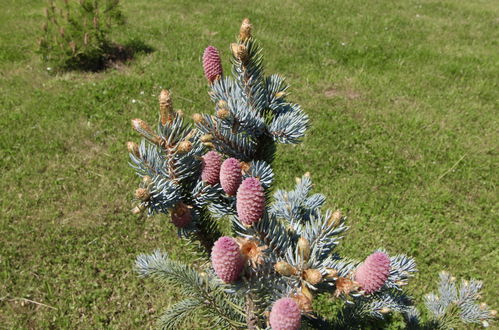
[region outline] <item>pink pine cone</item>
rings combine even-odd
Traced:
[[[222,75],[223,71],[218,49],[212,46],[208,46],[205,50],[203,56],[203,65],[205,76],[210,83],[212,83],[218,77]]]
[[[300,328],[301,322],[301,313],[298,304],[291,298],[281,298],[274,303],[269,318],[270,324],[273,330],[296,330]]]
[[[237,159],[233,158],[228,158],[222,163],[220,173],[220,182],[223,189],[228,195],[236,195],[238,187],[240,186],[242,179],[241,167],[240,163]]]
[[[211,261],[216,274],[221,280],[227,283],[232,283],[238,279],[244,267],[244,260],[242,255],[241,255],[239,246],[233,238],[226,236],[221,236],[214,244],[211,254]]]
[[[260,182],[257,178],[251,177],[244,180],[239,187],[237,194],[236,208],[239,219],[242,223],[248,226],[258,221],[262,217],[265,206],[265,197],[264,190]]]
[[[390,259],[385,253],[381,252],[375,252],[366,258],[363,264],[358,267],[355,273],[355,281],[359,283],[364,290],[366,294],[369,294],[377,291],[382,288],[388,278],[390,271]]]
[[[210,151],[203,156],[203,161],[201,177],[202,181],[203,181],[211,185],[216,185],[219,181],[219,177],[222,160],[221,155],[215,151]]]

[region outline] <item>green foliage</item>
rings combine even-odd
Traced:
[[[124,24],[124,18],[120,8],[120,0],[50,0],[45,10],[45,21],[42,26],[42,36],[39,42],[39,51],[44,61],[58,69],[67,69],[98,70],[104,68],[110,61],[126,57],[126,49],[118,47],[111,42],[109,38],[111,31],[119,25]]]
[[[154,278],[163,283],[167,287],[171,285],[181,288],[182,294],[188,297],[172,306],[166,311],[158,321],[159,327],[163,329],[176,329],[186,321],[189,316],[199,311],[205,314],[212,323],[216,325],[220,325],[224,328],[237,328],[244,327],[244,311],[238,306],[242,305],[242,301],[237,301],[237,296],[228,294],[213,275],[207,272],[199,272],[190,266],[171,259],[165,254],[157,251],[151,255],[140,255],[137,259],[136,263],[139,274],[144,277],[149,276]]]

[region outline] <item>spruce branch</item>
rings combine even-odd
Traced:
[[[223,286],[218,285],[216,280],[206,273],[200,274],[193,268],[180,262],[172,260],[166,254],[156,250],[152,255],[141,255],[137,257],[136,264],[136,268],[140,276],[145,277],[152,277],[166,285],[173,285],[181,289],[183,294],[192,299],[199,299],[202,303],[204,312],[218,318],[218,322],[234,328],[238,328],[244,325],[244,315],[240,312],[243,308],[235,296],[231,296],[223,290]],[[190,299],[189,304],[181,305],[185,307],[194,303]]]
[[[172,306],[164,312],[162,316],[157,321],[158,328],[163,329],[178,329],[194,314],[201,308],[204,306],[201,300],[193,298],[188,298],[179,302]]]

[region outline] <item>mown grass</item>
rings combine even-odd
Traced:
[[[242,17],[251,17],[264,50],[268,73],[281,72],[292,86],[292,100],[300,103],[312,118],[312,127],[303,144],[296,147],[280,147],[275,166],[278,187],[291,187],[294,177],[311,171],[316,190],[328,196],[328,207],[339,207],[348,215],[351,228],[339,251],[360,259],[380,246],[392,253],[404,253],[415,256],[420,272],[409,288],[418,297],[435,288],[438,271],[445,269],[460,277],[476,277],[485,281],[484,299],[497,308],[499,257],[497,250],[497,144],[499,5],[494,1],[461,2],[457,1],[280,1],[192,2],[139,0],[124,2],[124,11],[128,19],[128,28],[115,34],[121,42],[136,36],[156,51],[140,56],[126,67],[99,73],[69,73],[51,76],[35,54],[37,31],[44,17],[40,1],[4,0],[0,2],[0,167],[3,175],[0,184],[0,324],[6,328],[131,328],[152,326],[163,308],[177,299],[177,291],[137,278],[132,265],[137,255],[160,247],[176,258],[189,261],[188,247],[178,241],[166,218],[139,219],[130,214],[132,192],[138,182],[128,164],[123,142],[139,138],[130,131],[129,119],[139,117],[153,123],[157,117],[157,96],[162,86],[173,89],[176,106],[188,114],[212,110],[199,59],[205,46],[211,44],[221,49],[225,60]]]

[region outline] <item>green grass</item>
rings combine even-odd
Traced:
[[[417,297],[435,288],[438,271],[445,269],[460,277],[476,277],[485,281],[484,299],[497,309],[499,258],[497,247],[497,171],[499,46],[499,4],[495,1],[278,1],[193,2],[138,0],[123,2],[129,26],[115,35],[117,41],[137,37],[156,50],[121,69],[92,74],[80,73],[50,75],[35,53],[37,33],[44,18],[41,1],[0,0],[0,170],[0,324],[7,328],[133,328],[153,325],[162,310],[178,298],[176,291],[136,277],[132,265],[136,255],[161,248],[180,260],[189,261],[189,249],[177,239],[166,217],[139,219],[130,214],[132,193],[138,182],[129,166],[124,142],[139,139],[130,129],[129,119],[139,117],[153,123],[157,118],[157,97],[161,86],[173,89],[176,107],[188,113],[212,111],[199,59],[205,46],[211,44],[222,50],[228,72],[228,44],[234,40],[242,17],[251,17],[264,50],[267,73],[282,73],[291,85],[291,100],[301,104],[312,119],[312,127],[302,145],[281,147],[274,166],[278,187],[291,187],[294,177],[310,171],[315,182],[315,190],[328,196],[328,207],[341,208],[348,215],[351,228],[339,251],[361,259],[380,246],[392,253],[404,253],[415,256],[420,271],[408,289]]]

